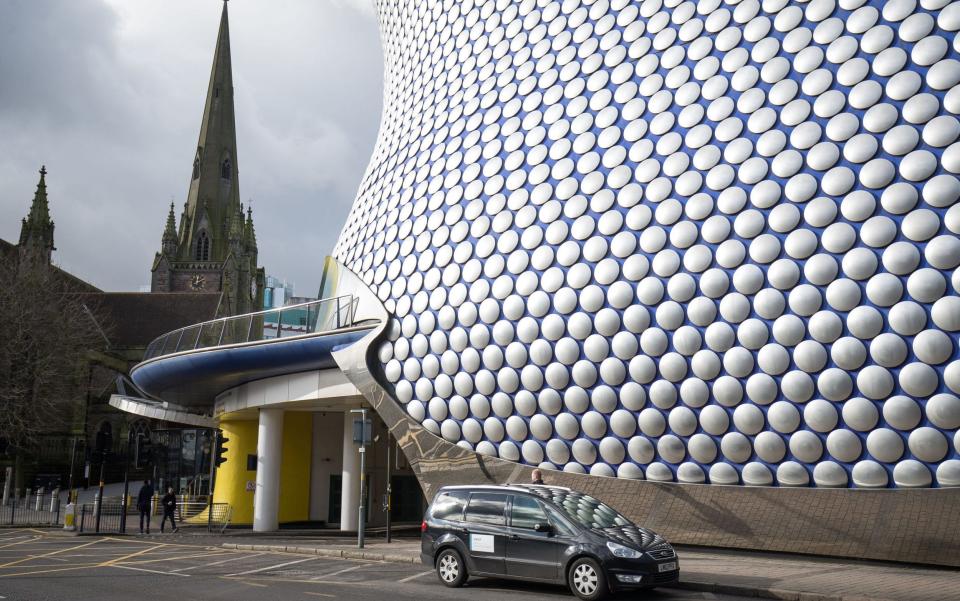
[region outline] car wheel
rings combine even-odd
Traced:
[[[568,586],[577,597],[586,601],[597,601],[604,598],[608,592],[606,579],[602,570],[595,560],[588,558],[581,558],[572,565],[568,574]]]
[[[436,572],[441,582],[446,586],[455,588],[461,586],[466,582],[467,576],[466,568],[460,555],[456,550],[450,549],[446,549],[440,553],[436,561]]]

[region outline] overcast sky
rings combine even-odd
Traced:
[[[51,212],[55,223],[56,263],[107,291],[137,290],[150,282],[150,266],[158,248],[171,196],[176,202],[178,216],[186,196],[223,3],[213,0],[0,0],[0,237],[15,243],[35,190],[40,166],[45,163]],[[237,124],[241,198],[245,203],[252,198],[261,262],[270,274],[295,282],[298,295],[316,294],[323,257],[332,250],[367,163],[378,130],[382,85],[382,60],[372,0],[234,0],[229,3]]]

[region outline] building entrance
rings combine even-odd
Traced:
[[[412,475],[398,475],[391,478],[392,497],[391,502],[391,520],[396,523],[409,522],[417,522],[422,519],[424,508],[424,497],[416,477]]]
[[[328,504],[329,508],[327,520],[327,524],[339,523],[341,512],[342,476],[339,474],[330,475],[329,486]]]
[[[219,425],[226,440],[226,462],[217,468],[216,493],[217,501],[231,504],[234,525],[250,524],[257,528],[256,510],[263,512],[262,531],[273,530],[284,524],[307,524],[353,532],[357,530],[360,501],[360,446],[352,440],[354,416],[348,410],[282,411],[277,423],[262,419],[255,421],[247,419],[223,420]],[[420,486],[400,447],[381,421],[374,414],[370,439],[365,451],[365,524],[372,528],[384,527],[387,522],[386,509],[383,504],[389,483],[392,491],[390,517],[393,523],[419,523],[425,504]],[[276,508],[267,513],[264,505],[256,502],[257,491],[268,491],[273,488]],[[201,443],[193,457],[208,457]],[[258,417],[263,418],[266,411],[261,409]],[[190,432],[200,439],[202,434]],[[272,454],[274,463],[267,461]]]

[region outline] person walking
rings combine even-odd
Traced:
[[[138,492],[137,501],[137,507],[140,519],[140,534],[144,534],[144,523],[146,520],[146,533],[150,534],[150,521],[151,501],[154,494],[154,489],[149,479],[146,479]]]
[[[179,529],[176,525],[174,517],[176,506],[176,496],[173,487],[168,487],[167,492],[162,498],[161,502],[163,509],[163,516],[161,524],[161,533],[163,533],[167,519],[169,519],[174,533],[178,531]]]

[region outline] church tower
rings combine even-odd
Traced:
[[[46,170],[44,165],[39,171],[40,177],[28,217],[22,219],[21,232],[18,245],[21,265],[37,266],[50,264],[54,247],[54,224],[50,217],[45,180]]]
[[[262,308],[263,269],[257,267],[257,248],[255,239],[244,235],[247,227],[252,231],[252,212],[248,209],[245,221],[243,206],[240,202],[234,101],[227,4],[225,0],[204,109],[197,148],[193,160],[188,194],[177,230],[172,205],[163,234],[161,250],[156,256],[152,270],[152,292],[220,292],[224,293],[223,314],[232,315],[254,311]]]

